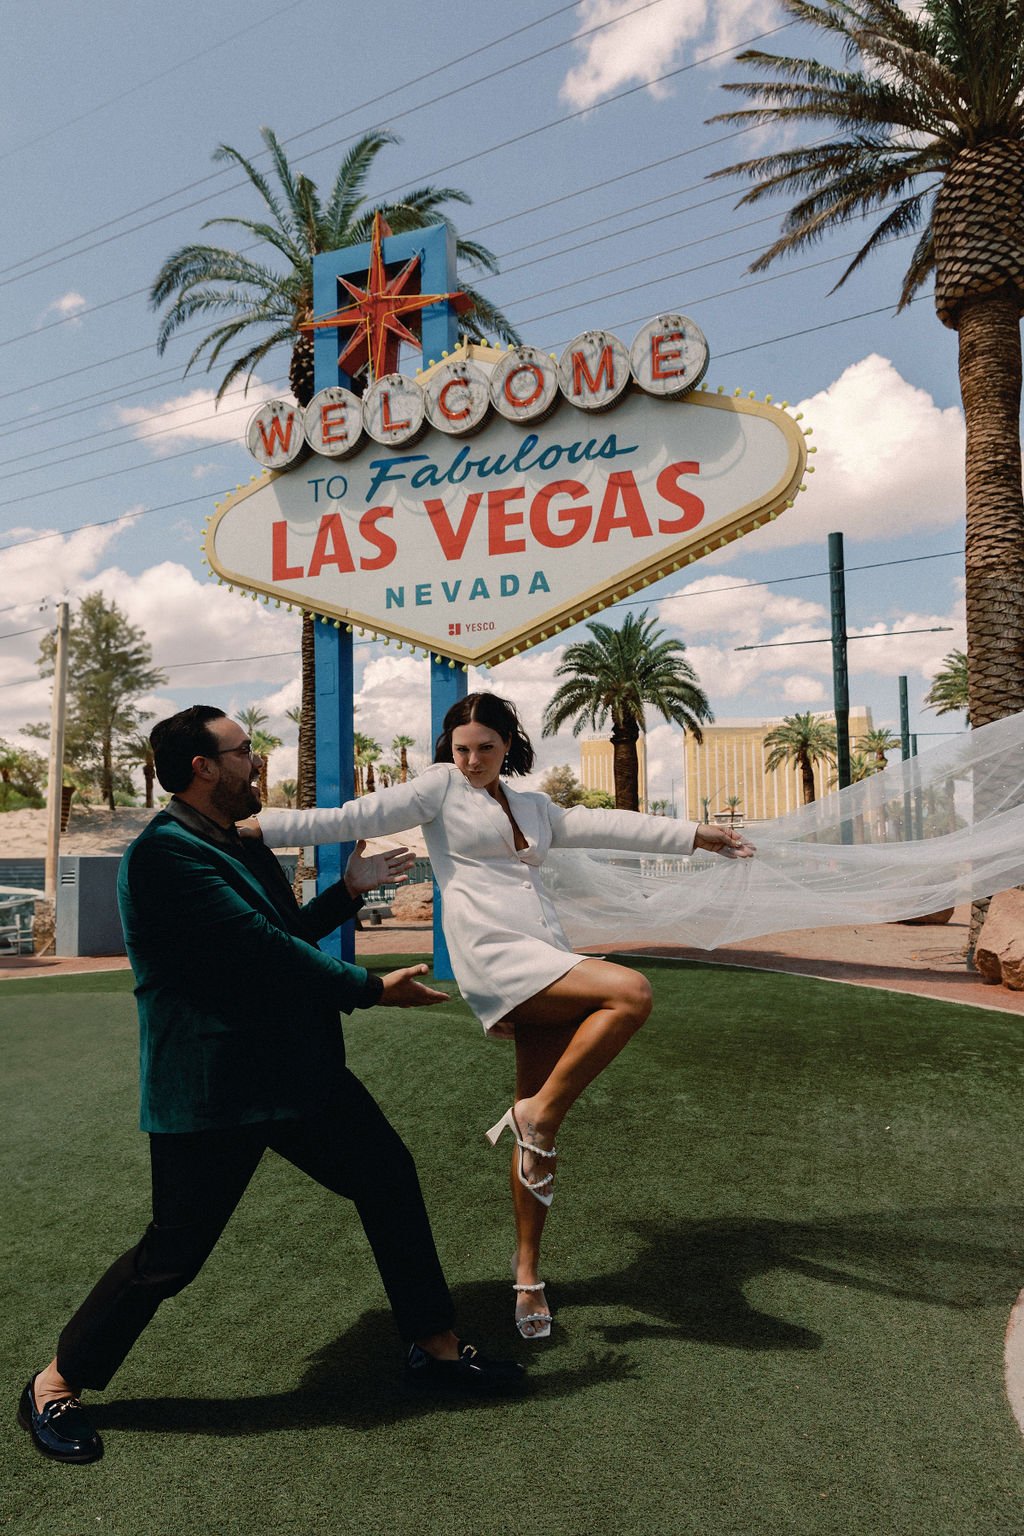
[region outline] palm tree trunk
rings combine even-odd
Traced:
[[[637,747],[639,728],[637,721],[615,722],[611,735],[615,800],[616,808],[639,811],[639,781]]]
[[[967,432],[966,597],[970,720],[976,727],[1024,709],[1024,497],[1022,493],[1020,447],[1021,363],[1020,320],[1016,299],[1003,295],[990,295],[962,303],[959,315],[959,369]]]
[[[1024,709],[1024,497],[1022,493],[1020,447],[1021,356],[1019,308],[1015,299],[1001,293],[963,302],[958,317],[960,383],[967,429],[966,598],[969,714],[972,727],[985,724]],[[972,905],[967,952],[969,966],[989,904],[987,900]]]
[[[809,804],[815,801],[814,769],[810,758],[804,753],[800,753],[798,759],[802,782],[803,804]]]
[[[113,773],[113,757],[112,744],[109,738],[103,742],[102,757],[102,793],[110,810],[114,812],[116,808],[114,796]]]
[[[300,719],[297,767],[298,788],[297,803],[300,809],[310,808],[316,805],[316,715],[314,619],[303,615],[301,639],[301,715]]]
[[[148,760],[143,763],[143,770],[145,786],[145,808],[154,808],[154,789],[155,769],[153,763]]]

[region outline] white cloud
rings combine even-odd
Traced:
[[[216,692],[214,701],[232,712],[253,702],[250,679],[288,679],[298,667],[299,618],[232,592],[209,581],[200,580],[182,564],[164,561],[132,576],[114,565],[98,572],[89,584],[111,598],[148,637],[157,665],[171,667],[168,686],[176,691],[185,688]],[[247,663],[244,657],[262,658]]]
[[[845,370],[835,382],[797,406],[804,416],[801,426],[812,430],[808,443],[818,450],[808,459],[813,471],[806,482],[808,488],[777,521],[729,547],[729,556],[814,542],[818,547],[830,531],[841,531],[860,541],[895,538],[956,525],[964,516],[964,422],[959,407],[939,408],[927,391],[907,383],[889,360],[873,353]]]
[[[722,574],[691,581],[656,605],[657,621],[687,644],[687,654],[718,716],[727,715],[730,701],[754,694],[776,702],[763,706],[767,714],[777,713],[782,702],[793,709],[830,708],[832,667],[829,612],[824,604],[774,592],[769,588]],[[965,646],[964,608],[962,595],[947,614],[905,610],[876,623],[849,625],[854,635],[879,635],[879,640],[859,639],[849,641],[849,666],[854,678],[874,673],[889,680],[894,672],[894,656],[898,655],[899,670],[929,683],[949,649]],[[892,639],[893,631],[921,631],[900,634],[898,640]],[[738,650],[741,645],[759,649]]]
[[[254,377],[246,393],[241,384],[227,393],[220,406],[216,406],[216,390],[212,388],[196,388],[183,395],[134,407],[120,407],[116,414],[121,424],[136,427],[135,438],[149,442],[150,450],[158,456],[166,455],[183,446],[203,443],[236,445],[243,444],[246,424],[253,412],[266,400],[281,397],[281,392]],[[210,472],[216,465],[196,466]]]
[[[653,82],[685,61],[732,48],[769,24],[778,15],[770,0],[730,0],[729,5],[710,5],[707,0],[666,0],[636,13],[634,0],[585,0],[580,13],[580,33],[622,16],[622,20],[579,40],[580,58],[564,79],[559,95],[575,107],[587,107],[633,82]],[[674,82],[650,83],[651,94],[660,98],[668,94]],[[701,39],[699,48],[688,48]]]
[[[833,702],[822,678],[813,677],[803,674],[793,673],[785,678],[782,685],[782,697],[787,704],[792,704],[796,711],[805,711],[810,707],[820,706],[830,710]]]
[[[88,307],[88,301],[83,295],[75,291],[70,291],[60,296],[49,304],[45,311],[45,315],[55,315],[60,319],[69,321],[74,327],[82,322],[77,318],[81,311]]]

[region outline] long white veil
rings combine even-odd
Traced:
[[[708,854],[676,859],[626,853],[552,850],[544,863],[544,879],[573,947],[613,946],[628,943],[684,944],[705,949],[791,929],[891,921],[938,911],[1024,883],[1024,713],[969,732],[785,816],[747,829],[758,853],[751,859],[731,860]]]

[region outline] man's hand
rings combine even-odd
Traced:
[[[383,991],[377,1006],[412,1007],[430,1005],[450,1000],[447,994],[424,984],[415,978],[428,973],[429,968],[425,963],[390,972],[383,977]]]
[[[755,846],[738,833],[733,830],[715,825],[701,824],[698,829],[694,844],[694,849],[716,853],[728,858],[747,858],[754,855]]]
[[[406,847],[399,846],[368,857],[363,857],[366,844],[361,838],[349,857],[343,877],[345,886],[350,896],[354,898],[378,887],[383,884],[396,884],[406,883],[408,871],[415,862],[416,855]]]

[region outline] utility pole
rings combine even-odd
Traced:
[[[902,761],[907,762],[913,754],[909,726],[908,682],[906,674],[898,677],[899,691],[900,727]],[[913,803],[910,791],[906,790],[903,797],[903,820],[902,835],[904,840],[911,840],[914,835]]]
[[[836,726],[838,787],[842,790],[851,783],[849,728],[849,696],[843,538],[842,532],[832,532],[828,537],[830,593],[832,630],[831,636],[833,675],[834,710]]]
[[[902,758],[905,762],[912,755],[909,725],[908,680],[906,675],[900,675],[898,679],[899,695],[901,750]]]
[[[57,604],[56,640],[47,789],[47,803],[48,821],[44,884],[47,899],[56,901],[57,873],[61,826],[67,673],[68,661],[69,608],[65,601]]]

